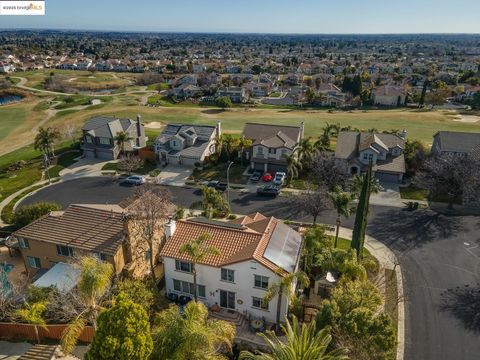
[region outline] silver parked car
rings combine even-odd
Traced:
[[[134,175],[127,177],[124,181],[124,183],[134,185],[141,185],[145,183],[146,181],[145,177],[138,175]]]
[[[284,172],[276,172],[275,176],[273,180],[273,184],[276,186],[280,186],[283,185],[284,182],[286,177],[286,173]]]

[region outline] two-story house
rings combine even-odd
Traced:
[[[197,163],[203,163],[206,158],[215,153],[215,146],[216,140],[221,134],[221,126],[219,122],[217,126],[203,125],[175,124],[168,124],[159,136],[155,139],[155,150],[157,161],[166,164],[173,164],[193,166]]]
[[[371,95],[372,100],[375,105],[386,106],[402,106],[405,104],[406,92],[404,89],[398,86],[388,85],[380,86],[372,90]]]
[[[239,87],[227,87],[219,89],[216,93],[216,97],[221,97],[225,96],[230,98],[230,100],[234,103],[243,103],[247,102],[248,98],[248,95],[245,88]]]
[[[121,118],[98,116],[89,119],[82,128],[83,135],[81,148],[85,157],[105,159],[108,160],[116,159],[122,150],[122,146],[116,143],[115,138],[119,132],[126,132],[131,139],[123,145],[125,151],[131,151],[145,147],[147,139],[140,115],[138,115],[136,121],[126,118]]]
[[[257,213],[228,222],[214,221],[202,218],[174,221],[167,225],[166,233],[168,238],[160,254],[163,258],[166,292],[193,297],[194,289],[191,258],[179,250],[182,245],[204,234],[210,234],[205,244],[216,247],[220,254],[207,256],[199,263],[195,264],[198,298],[208,306],[217,305],[224,309],[263,318],[270,323],[275,323],[278,303],[278,295],[267,304],[263,299],[268,287],[279,282],[286,275],[297,270],[302,246],[302,236],[280,220]],[[285,319],[289,304],[287,297],[283,293],[281,301],[281,319]]]
[[[134,220],[131,216],[133,202],[129,199],[117,205],[81,204],[73,204],[63,211],[53,211],[28,225],[14,232],[13,236],[17,238],[27,273],[33,275],[40,271],[44,272],[57,263],[69,263],[74,257],[89,256],[94,256],[101,260],[112,264],[116,275],[123,272],[135,277],[142,278],[150,273],[150,257],[154,258],[154,264],[157,264],[158,256],[163,238],[163,223],[159,228],[154,237],[152,247],[143,239],[140,232],[135,229],[141,225],[141,220]],[[166,211],[173,212],[172,208]],[[134,201],[142,201],[141,198]]]
[[[383,182],[397,183],[402,181],[405,170],[405,164],[404,153],[406,137],[406,131],[404,130],[401,135],[391,134],[348,131],[342,131],[338,136],[335,154],[336,164],[352,175],[363,173],[367,168],[370,161],[372,161],[373,167],[372,169],[376,178]]]
[[[303,137],[304,129],[303,121],[300,126],[285,126],[269,124],[247,123],[244,128],[243,135],[248,139],[252,140],[252,147],[247,155],[250,159],[251,165],[251,169],[258,170],[265,172],[274,172],[281,171],[286,172],[287,166],[286,156],[292,155],[296,146]]]

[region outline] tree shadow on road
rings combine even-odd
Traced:
[[[461,230],[461,218],[457,217],[444,215],[428,210],[406,211],[391,210],[378,214],[370,221],[368,234],[380,240],[390,246],[399,250],[404,250],[422,246],[424,244],[433,241],[453,236]]]
[[[476,286],[466,285],[462,287],[458,286],[453,289],[448,289],[441,294],[442,302],[440,306],[440,310],[449,313],[459,320],[468,330],[478,333],[480,333],[480,284],[477,283]]]

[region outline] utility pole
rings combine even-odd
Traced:
[[[230,205],[230,194],[229,177],[229,173],[231,165],[233,165],[234,162],[232,161],[230,161],[227,168],[227,202],[229,207]]]

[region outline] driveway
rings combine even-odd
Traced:
[[[178,166],[170,164],[161,170],[161,172],[157,178],[158,183],[165,185],[176,186],[185,186],[185,183],[192,172],[192,168],[184,166]]]
[[[405,360],[476,360],[480,351],[480,323],[478,316],[480,310],[480,217],[444,215],[428,210],[407,211],[396,206],[382,206],[371,204],[367,233],[391,248],[401,261],[406,299],[406,337]],[[115,180],[102,178],[87,178],[61,183],[42,189],[22,202],[23,204],[36,202],[42,200],[57,201],[64,207],[71,203],[117,203],[130,194],[133,188],[123,187]],[[231,206],[234,213],[248,214],[257,211],[283,219],[311,221],[310,217],[293,205],[290,196],[281,196],[275,199],[261,198],[251,193],[243,193],[231,190]],[[170,187],[174,202],[185,207],[201,199],[196,189],[190,188]],[[328,224],[335,224],[336,215],[334,211],[329,210],[322,213],[317,221]],[[353,228],[354,216],[342,221],[342,226]]]
[[[370,203],[374,205],[390,206],[397,207],[403,207],[405,206],[402,201],[400,194],[399,187],[399,183],[381,183],[382,189],[376,194],[372,194],[370,198]]]

